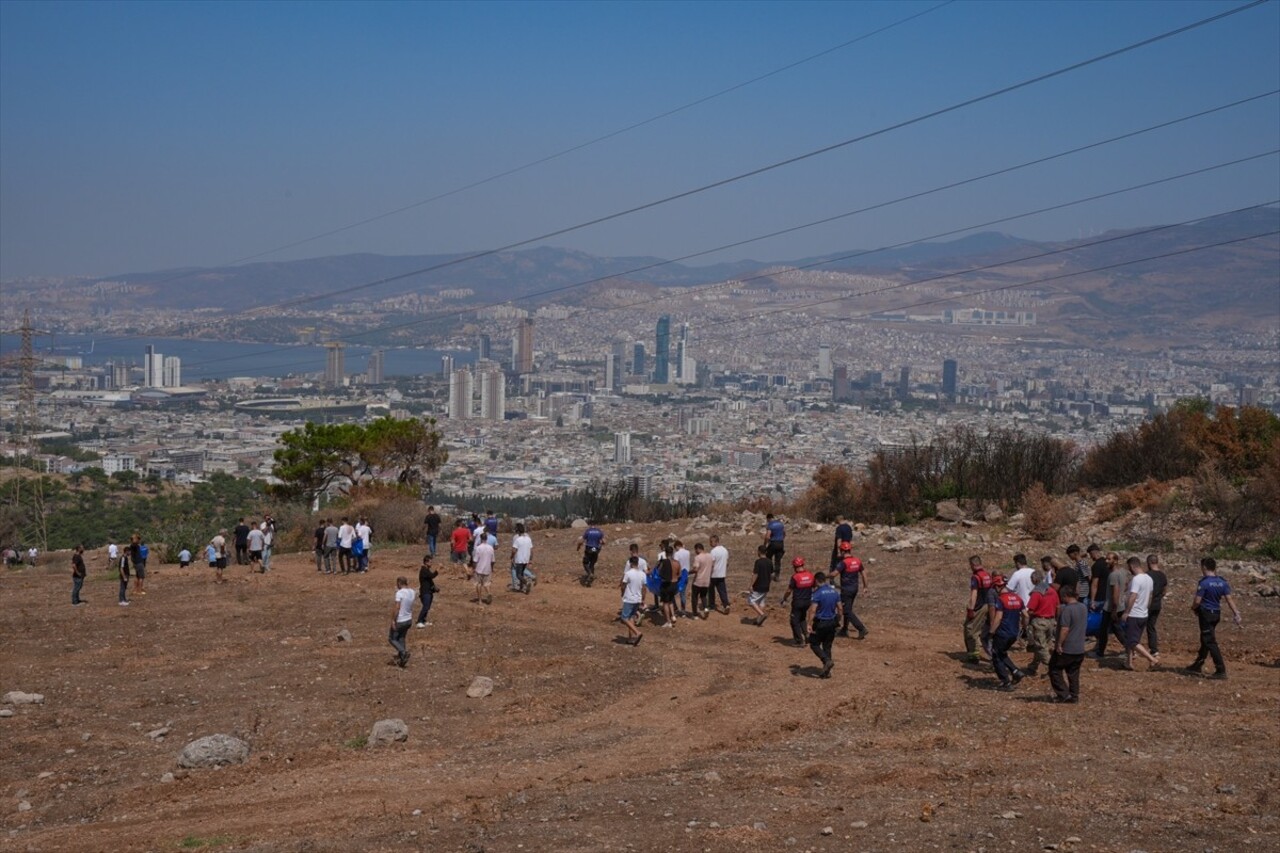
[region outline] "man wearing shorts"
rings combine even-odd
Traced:
[[[469,562],[470,534],[462,519],[458,519],[450,536],[450,553],[451,563],[458,565],[465,565]]]
[[[491,578],[495,557],[494,547],[490,545],[487,536],[474,545],[473,553],[474,565],[472,572],[476,589],[475,603],[491,604]]]
[[[643,636],[637,625],[638,617],[643,603],[646,575],[639,567],[639,556],[633,555],[629,559],[620,584],[620,589],[622,596],[621,620],[627,632],[627,640],[632,645],[638,645]]]
[[[227,556],[226,533],[225,529],[220,531],[218,535],[211,540],[211,545],[214,549],[216,555],[214,565],[216,572],[216,582],[225,582],[223,574],[227,566]]]
[[[758,627],[766,620],[765,602],[770,586],[772,575],[772,562],[766,555],[766,546],[762,544],[757,547],[757,559],[753,567],[753,580],[749,594],[748,600],[749,606],[758,614],[752,623]]]
[[[1153,588],[1153,582],[1142,559],[1135,556],[1127,560],[1128,569],[1132,576],[1129,584],[1124,610],[1121,615],[1121,620],[1125,626],[1126,668],[1132,670],[1136,653],[1146,658],[1152,667],[1159,667],[1159,656],[1151,653],[1141,641],[1146,628]]]

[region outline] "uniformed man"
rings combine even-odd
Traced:
[[[806,623],[815,585],[815,576],[805,568],[805,559],[798,555],[792,562],[793,574],[788,583],[788,589],[780,602],[784,607],[790,599],[791,605],[790,623],[793,633],[794,642],[797,647],[802,647],[807,641]]]
[[[843,622],[838,633],[843,637],[848,637],[850,624],[857,630],[859,641],[867,636],[868,631],[854,611],[854,602],[860,590],[870,593],[865,574],[865,568],[861,560],[853,556],[851,542],[843,541],[838,546],[842,557],[835,568],[840,580],[840,592],[843,614]]]
[[[834,586],[835,576],[831,577],[832,584],[827,583],[827,575],[819,571],[814,578],[817,589],[812,594],[810,621],[811,629],[809,639],[810,647],[823,663],[821,678],[829,678],[833,666],[832,649],[839,621],[839,609],[841,601],[841,594]]]
[[[982,564],[982,557],[975,555],[969,558],[971,573],[969,584],[969,596],[964,627],[964,639],[968,662],[977,662],[981,660],[978,650],[979,642],[985,647],[988,616],[987,611],[988,603],[992,593],[991,577]]]

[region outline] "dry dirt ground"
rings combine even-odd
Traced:
[[[1172,582],[1165,614],[1164,670],[1131,672],[1087,661],[1079,706],[1050,704],[1045,679],[1028,679],[1014,694],[997,693],[990,668],[959,661],[967,571],[962,553],[888,554],[866,546],[872,595],[859,599],[869,638],[838,641],[833,679],[817,680],[815,656],[788,644],[787,618],[778,609],[761,629],[741,623],[743,590],[756,541],[730,535],[733,612],[663,630],[647,625],[639,648],[618,643],[616,586],[580,587],[571,531],[536,534],[535,561],[543,580],[530,598],[496,588],[492,606],[472,605],[458,572],[444,569],[430,629],[410,631],[413,657],[405,671],[390,665],[386,640],[395,574],[413,575],[423,549],[379,550],[365,576],[319,576],[308,555],[281,555],[267,577],[232,568],[220,587],[206,568],[153,567],[148,594],[119,609],[100,554],[93,555],[87,607],[71,609],[66,560],[0,576],[0,691],[40,692],[47,700],[0,720],[0,850],[87,851],[210,849],[268,851],[432,850],[495,851],[1207,850],[1280,849],[1280,668],[1280,600],[1239,595],[1247,630],[1221,629],[1231,680],[1212,681],[1178,671],[1193,656],[1197,635],[1187,605],[1196,578],[1187,555],[1167,555]],[[186,741],[218,731],[240,736],[253,747],[249,763],[163,780]],[[371,750],[360,741],[380,718],[402,718],[411,729],[408,742]],[[789,550],[826,560],[829,533],[792,535]],[[650,544],[681,524],[607,529],[612,539],[643,534]],[[465,689],[476,674],[496,679],[492,696],[469,700]],[[621,566],[623,547],[606,545],[601,574],[610,579]],[[172,732],[156,743],[146,733],[164,725]]]

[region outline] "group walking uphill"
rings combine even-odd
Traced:
[[[963,630],[967,662],[980,663],[984,652],[997,677],[999,690],[1012,691],[1027,676],[1048,675],[1053,700],[1070,704],[1080,701],[1080,671],[1086,658],[1104,661],[1109,639],[1116,639],[1124,649],[1122,667],[1130,671],[1143,659],[1150,670],[1160,668],[1158,624],[1169,582],[1156,554],[1122,560],[1119,555],[1091,544],[1084,553],[1074,544],[1068,548],[1066,562],[1052,556],[1042,557],[1039,570],[1030,568],[1024,555],[1014,555],[1015,570],[1010,577],[987,571],[980,556],[969,557],[969,593]],[[1215,559],[1207,557],[1200,561],[1201,577],[1191,604],[1200,626],[1200,652],[1186,671],[1200,674],[1208,657],[1214,661],[1214,678],[1226,679],[1226,668],[1215,634],[1224,604],[1231,610],[1236,626],[1243,624],[1228,583],[1217,575]],[[1024,669],[1010,657],[1020,640],[1034,657]],[[1094,648],[1087,651],[1088,640],[1093,639]]]

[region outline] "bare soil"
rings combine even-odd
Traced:
[[[626,548],[606,544],[597,585],[581,587],[571,530],[535,534],[540,583],[532,597],[505,591],[500,571],[491,606],[468,603],[470,589],[445,561],[430,628],[411,631],[408,668],[394,667],[386,640],[397,573],[415,580],[422,547],[377,550],[367,576],[320,576],[309,555],[279,555],[269,576],[234,567],[220,586],[206,567],[152,567],[147,594],[121,609],[101,555],[92,555],[87,607],[69,607],[69,559],[0,576],[0,689],[44,693],[46,701],[0,721],[0,851],[246,850],[251,851],[439,850],[480,851],[1221,850],[1280,850],[1280,599],[1238,595],[1247,630],[1219,629],[1231,679],[1216,682],[1179,671],[1194,655],[1198,637],[1188,605],[1197,576],[1189,555],[1166,555],[1172,582],[1162,622],[1163,670],[1124,672],[1117,658],[1086,662],[1079,706],[1052,705],[1045,678],[1029,678],[1012,694],[1000,693],[989,666],[963,664],[961,628],[967,577],[963,553],[883,553],[868,543],[870,594],[858,599],[868,638],[837,641],[834,678],[819,681],[813,653],[790,645],[786,614],[778,608],[760,629],[742,622],[755,537],[730,536],[732,612],[662,630],[648,623],[638,648],[618,643],[616,584]],[[248,764],[178,773],[176,757],[186,742],[218,731],[244,738],[253,748]],[[373,722],[398,717],[411,728],[408,742],[374,749],[362,746]],[[788,550],[825,564],[830,533],[792,534]],[[650,545],[671,529],[690,541],[703,536],[669,525],[607,528],[611,540],[642,534]],[[469,700],[465,690],[476,674],[496,680],[492,696]],[[146,733],[165,725],[172,731],[158,743]]]

